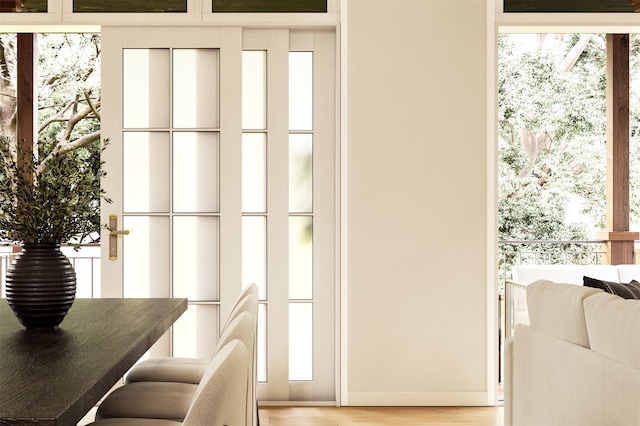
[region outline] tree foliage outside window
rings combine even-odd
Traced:
[[[100,230],[100,155],[102,148],[100,140],[100,59],[101,49],[100,36],[96,34],[38,34],[38,99],[37,103],[38,117],[38,126],[36,146],[36,163],[40,163],[53,152],[62,152],[73,147],[65,156],[74,159],[83,181],[78,184],[94,186],[96,197],[91,203],[92,212],[83,218],[88,221],[86,229]],[[11,139],[15,144],[16,126],[16,34],[0,34],[0,136]],[[99,233],[94,232],[90,235],[82,235],[70,242],[77,243],[79,238],[85,242],[99,241]]]
[[[605,196],[606,116],[605,112],[606,72],[606,43],[602,35],[549,35],[527,38],[502,34],[499,39],[499,223],[500,240],[561,240],[586,239],[592,230],[604,228]],[[577,51],[571,49],[579,43],[584,46]]]
[[[595,239],[597,231],[606,230],[606,36],[602,34],[501,34],[499,38],[499,190],[498,203],[500,240],[527,240],[566,241]],[[640,111],[635,106],[639,105],[638,52],[640,44],[637,37],[632,37],[630,45],[631,103],[630,179],[631,225],[640,223],[640,163],[638,147],[640,140]],[[507,246],[504,260],[508,269],[521,246]],[[539,245],[533,249],[541,251],[559,250],[557,246]],[[548,256],[549,263],[565,263],[567,258]],[[578,252],[586,248],[567,244],[563,249]]]
[[[604,228],[605,219],[606,99],[606,42],[602,35],[514,35],[502,34],[499,38],[499,116],[498,167],[499,181],[498,204],[499,240],[552,241],[587,240],[594,230]],[[500,276],[508,276],[513,264],[528,261],[522,252],[547,253],[544,263],[566,263],[566,259],[551,253],[560,250],[580,252],[583,247],[567,245],[561,248],[551,244],[501,245]],[[540,262],[536,253],[532,262]]]

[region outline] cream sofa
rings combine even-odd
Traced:
[[[507,311],[506,326],[507,333],[509,337],[517,324],[529,325],[529,316],[526,304],[526,297],[521,288],[530,283],[543,279],[561,283],[583,285],[584,276],[606,281],[622,283],[628,283],[633,280],[640,281],[640,264],[624,264],[622,265],[515,265],[512,269],[512,277],[507,283],[505,290],[506,307]]]
[[[539,426],[640,425],[640,301],[623,299],[594,288],[541,280],[526,286],[531,326],[518,325],[513,336],[505,342],[505,425],[524,426]]]

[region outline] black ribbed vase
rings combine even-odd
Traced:
[[[63,319],[74,302],[76,291],[76,276],[74,268],[68,258],[60,251],[60,244],[33,243],[35,244],[24,244],[22,252],[17,255],[16,260],[8,269],[6,276],[6,296],[8,303],[21,324],[27,329],[56,329]]]

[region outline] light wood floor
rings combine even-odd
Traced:
[[[339,407],[260,407],[260,426],[392,426],[396,425],[413,426],[430,425],[504,426],[503,407]],[[82,426],[93,421],[95,414],[95,408],[77,425]]]
[[[414,426],[427,425],[449,425],[500,426],[504,425],[503,416],[503,407],[338,407],[261,407],[259,411],[260,415],[260,426],[365,426],[410,425]]]

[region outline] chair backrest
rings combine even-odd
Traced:
[[[245,345],[249,354],[249,375],[247,383],[247,415],[253,425],[257,424],[256,380],[257,376],[256,365],[256,352],[255,344],[256,340],[257,324],[255,318],[247,311],[240,311],[225,329],[218,342],[218,348],[222,348],[231,341],[235,339],[242,341]]]
[[[257,319],[257,309],[259,297],[259,291],[256,284],[252,283],[242,291],[236,300],[228,317],[222,329],[223,332],[232,320],[241,312],[248,311]]]
[[[246,312],[240,312],[230,323],[223,332],[218,341],[216,352],[231,341],[237,339],[243,342],[250,353],[253,351],[256,329],[254,316],[245,311]]]
[[[249,377],[249,371],[250,355],[245,345],[239,340],[235,339],[230,341],[219,350],[214,357],[196,391],[190,407],[182,425],[189,426],[247,426],[247,385]]]
[[[258,425],[258,419],[257,414],[258,412],[256,394],[257,396],[257,346],[255,340],[257,336],[258,302],[259,304],[259,288],[255,283],[251,283],[250,285],[243,289],[234,303],[234,305],[222,329],[221,335],[218,345],[222,346],[226,330],[235,318],[243,312],[248,312],[253,316],[255,329],[253,346],[248,345],[251,357],[251,385],[251,394],[248,401],[253,406],[246,408],[252,411],[252,418],[251,425]]]

